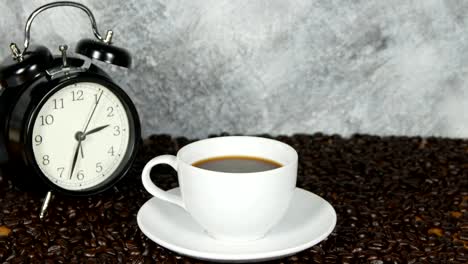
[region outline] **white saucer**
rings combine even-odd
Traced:
[[[153,198],[146,202],[140,209],[137,216],[138,225],[143,233],[153,241],[166,248],[184,255],[200,259],[222,262],[236,262],[263,261],[288,256],[313,246],[326,238],[333,230],[336,224],[336,214],[334,209],[327,201],[316,195],[300,188],[296,188],[291,205],[287,213],[277,226],[272,229],[263,239],[247,242],[233,243],[216,240],[208,236],[203,230],[191,217],[188,213],[178,206],[168,203],[157,198]],[[173,193],[180,193],[179,187],[169,191]]]

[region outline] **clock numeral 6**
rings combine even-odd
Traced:
[[[99,173],[103,171],[102,163],[101,162],[97,162],[99,163],[96,163],[96,172]]]
[[[77,174],[77,179],[79,180],[83,180],[85,176],[83,170],[79,170]]]
[[[53,115],[49,115],[51,114],[44,116],[42,115],[38,118],[40,118],[41,126],[48,125],[49,125],[53,124],[54,120],[54,119]]]
[[[40,145],[41,144],[43,140],[42,136],[38,135],[36,135],[34,139],[34,140],[36,144],[36,146]]]
[[[44,155],[43,158],[42,164],[44,165],[48,165],[50,163],[49,156],[50,155]]]

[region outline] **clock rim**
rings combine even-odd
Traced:
[[[25,128],[23,136],[25,158],[27,162],[46,185],[54,191],[71,196],[85,196],[97,194],[105,191],[112,187],[126,175],[134,163],[139,148],[141,136],[141,128],[138,114],[133,102],[127,94],[119,86],[109,79],[103,76],[90,73],[80,73],[72,77],[63,78],[51,85],[53,86],[38,96],[39,98],[32,102],[31,106],[27,113]],[[34,156],[33,147],[33,140],[32,135],[34,124],[43,105],[59,90],[75,83],[81,82],[93,82],[104,86],[118,98],[123,105],[128,118],[129,126],[129,144],[123,158],[121,163],[106,180],[92,187],[81,190],[68,190],[57,185],[46,176],[39,167]],[[45,88],[52,83],[44,83]]]

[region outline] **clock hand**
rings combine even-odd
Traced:
[[[84,157],[83,145],[80,146],[80,152],[82,160]]]
[[[86,136],[100,131],[104,129],[110,125],[108,124],[109,125],[105,125],[98,127],[97,127],[85,133],[84,136]]]
[[[82,134],[77,138],[78,142],[77,148],[76,148],[72,164],[72,167],[70,173],[70,180],[72,177],[73,173],[77,160],[79,151],[81,148],[82,140],[83,142],[86,132],[86,131],[91,120],[100,101],[103,92],[102,90],[98,97],[90,115],[89,116],[84,128],[83,132],[77,132]]]
[[[79,151],[81,147],[82,140],[81,136],[78,140],[78,144],[76,148],[73,160],[71,169],[70,174],[70,179],[72,179],[73,172],[77,161]]]
[[[84,141],[87,135],[89,135],[100,131],[109,126],[110,125],[105,125],[93,129],[84,134],[81,134],[81,141]],[[81,157],[83,160],[84,156],[83,146],[81,143],[80,148]]]
[[[102,90],[98,97],[98,99],[97,99],[93,109],[91,113],[83,130],[83,133],[86,134],[87,129],[90,122],[100,101],[101,97],[103,93],[103,92]]]
[[[104,129],[110,125],[105,125],[93,129],[84,134],[82,133],[79,140],[80,143],[79,148],[82,160],[84,158],[83,145],[82,146],[81,142],[84,141],[86,136],[100,131]]]

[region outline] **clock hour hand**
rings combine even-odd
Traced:
[[[81,158],[84,159],[84,155],[83,146],[83,145],[80,146],[80,150]]]
[[[105,125],[98,127],[95,128],[90,130],[83,135],[86,136],[100,131],[108,127],[109,125],[110,124],[106,125]]]
[[[82,160],[84,157],[83,145],[81,143],[84,139],[85,141],[86,136],[100,131],[104,129],[110,125],[105,125],[93,129],[84,134],[83,133],[79,134],[80,139],[78,139],[79,141],[79,149],[81,156]]]

